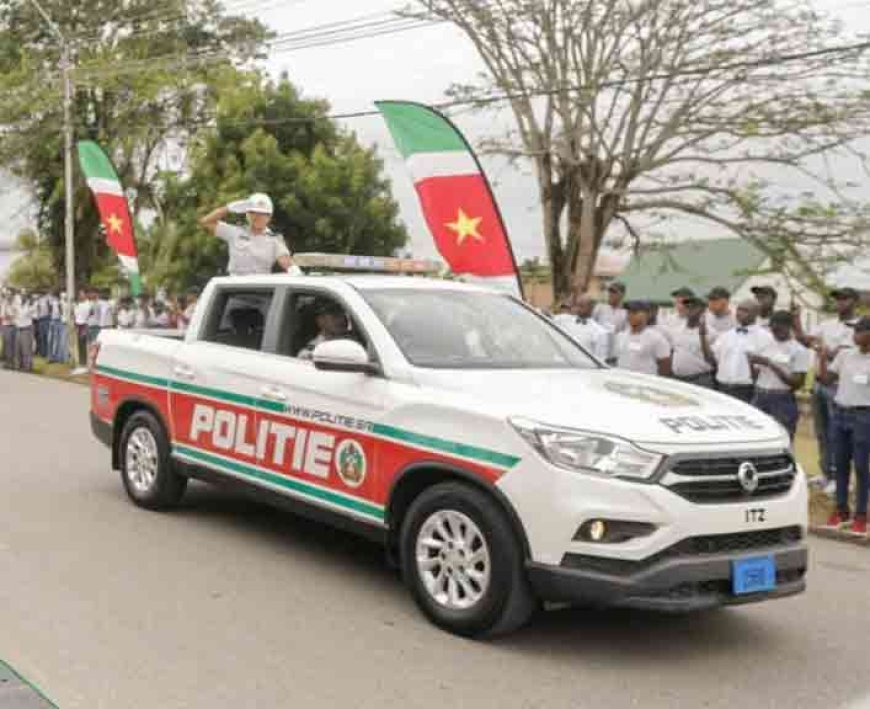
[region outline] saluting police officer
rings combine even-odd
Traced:
[[[229,252],[228,274],[235,275],[269,274],[276,262],[284,271],[299,273],[298,268],[293,263],[291,255],[282,236],[276,234],[268,228],[273,214],[273,204],[269,196],[262,193],[255,193],[246,200],[237,201],[216,209],[200,219],[201,226],[228,244]],[[235,226],[221,220],[231,213],[245,213],[247,220],[247,227]]]

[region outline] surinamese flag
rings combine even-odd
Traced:
[[[508,236],[489,184],[476,157],[465,139],[449,119],[430,107],[408,102],[382,101],[376,103],[409,170],[427,223],[438,250],[453,272],[507,283],[522,294],[521,283]]]
[[[109,246],[115,251],[129,280],[131,292],[135,297],[142,289],[133,226],[126,197],[116,172],[109,158],[100,146],[92,141],[79,141],[78,150],[80,166],[96,202]]]

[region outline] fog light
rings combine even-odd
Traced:
[[[574,541],[601,543],[611,544],[624,542],[639,537],[648,536],[656,530],[656,526],[649,523],[621,520],[592,519],[585,522],[580,526],[573,537]]]
[[[588,535],[591,541],[599,542],[606,536],[607,528],[606,523],[602,520],[594,520],[589,523],[588,530]]]

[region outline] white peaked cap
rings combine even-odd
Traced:
[[[247,212],[269,214],[273,214],[273,204],[271,199],[267,194],[261,193],[255,193],[250,196],[247,201]]]

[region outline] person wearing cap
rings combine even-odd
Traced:
[[[830,363],[827,349],[820,342],[817,346],[818,360],[818,376],[822,381],[836,386],[833,422],[831,429],[836,462],[836,510],[829,518],[827,524],[832,527],[846,526],[850,517],[849,504],[849,487],[852,465],[855,469],[857,488],[853,521],[850,528],[853,533],[866,535],[867,527],[868,485],[870,487],[870,318],[862,318],[855,324],[853,338],[856,348],[842,349]]]
[[[554,317],[554,322],[570,335],[588,352],[602,360],[606,360],[609,355],[609,332],[592,318],[596,302],[589,294],[583,294],[576,300],[573,312],[561,312]]]
[[[719,390],[748,403],[752,401],[754,394],[754,373],[750,363],[749,356],[760,352],[773,342],[773,337],[769,331],[756,324],[758,305],[755,300],[745,300],[738,305],[736,313],[736,326],[724,334],[718,337],[711,347],[717,366],[716,381]]]
[[[315,308],[316,322],[318,334],[307,343],[297,354],[298,358],[308,360],[312,359],[314,350],[318,345],[324,342],[337,339],[342,339],[351,337],[348,318],[343,308],[337,302],[327,299],[317,301]]]
[[[750,289],[758,304],[758,315],[756,324],[764,328],[768,328],[770,318],[774,310],[778,296],[777,291],[772,287],[768,285],[760,285]]]
[[[854,348],[854,327],[857,322],[856,309],[861,295],[854,288],[844,287],[835,289],[830,294],[836,313],[836,317],[822,321],[807,335],[797,338],[806,346],[815,348],[824,347],[828,360],[832,361],[841,350]],[[834,495],[836,487],[836,463],[831,431],[834,403],[835,389],[816,378],[813,389],[812,406],[814,428],[819,450],[819,467],[824,477],[820,485],[824,485],[826,494]]]
[[[705,304],[703,300],[694,296],[683,299],[686,318],[683,328],[672,331],[672,369],[674,377],[685,382],[708,388],[714,388],[713,374],[715,362],[707,336],[707,331],[704,318]]]
[[[811,359],[810,351],[793,338],[792,331],[792,314],[788,311],[780,310],[773,313],[770,319],[770,330],[774,341],[757,352],[749,355],[750,364],[756,372],[755,393],[752,403],[759,409],[778,421],[788,432],[793,441],[795,435],[799,414],[795,392],[804,385]]]
[[[623,369],[649,374],[665,376],[671,376],[671,365],[670,361],[671,347],[667,339],[657,330],[648,326],[652,306],[648,301],[634,300],[626,303],[628,327],[616,335],[615,346],[616,366]]]
[[[593,312],[593,319],[608,331],[608,355],[607,362],[614,365],[616,359],[615,348],[616,335],[624,330],[627,325],[627,313],[623,303],[626,292],[626,285],[615,280],[607,286],[607,302],[597,304]]]
[[[707,310],[704,317],[708,339],[712,343],[721,335],[731,330],[736,324],[730,305],[730,292],[724,287],[716,286],[707,293]]]
[[[271,231],[269,225],[273,212],[272,201],[267,194],[257,193],[246,199],[220,207],[200,219],[201,226],[214,235],[227,243],[229,251],[228,274],[236,275],[269,274],[276,263],[285,271],[298,272],[283,237]],[[222,220],[230,213],[245,213],[247,220],[247,226],[235,226]]]

